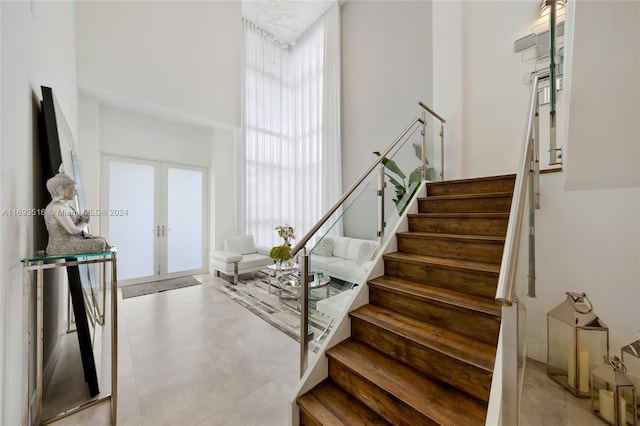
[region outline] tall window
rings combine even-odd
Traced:
[[[334,5],[291,46],[283,45],[267,33],[248,21],[244,20],[245,71],[244,80],[244,112],[245,204],[245,232],[254,235],[259,245],[270,246],[279,243],[274,226],[288,224],[295,227],[297,236],[301,236],[315,224],[341,193],[341,178],[339,124],[339,53],[338,6]]]

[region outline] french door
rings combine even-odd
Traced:
[[[108,206],[105,210],[107,233],[109,243],[116,246],[118,253],[118,281],[125,285],[204,272],[206,247],[206,171],[201,168],[152,161],[109,156],[104,156],[103,206]]]

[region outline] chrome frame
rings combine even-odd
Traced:
[[[104,253],[103,257],[69,261],[46,263],[42,259],[23,260],[23,368],[22,387],[23,391],[22,412],[22,425],[45,425],[53,422],[95,405],[100,402],[110,399],[111,417],[111,424],[115,426],[117,422],[117,367],[118,339],[117,326],[118,322],[117,313],[117,264],[116,253]],[[111,392],[99,398],[94,399],[47,419],[42,420],[42,407],[43,351],[43,282],[44,270],[84,264],[103,264],[103,271],[106,272],[106,263],[111,263]],[[35,343],[36,353],[36,414],[35,423],[31,421],[29,402],[30,397],[29,388],[29,343],[32,337],[30,333],[31,318],[30,299],[32,285],[31,274],[34,270],[36,274],[36,339]],[[103,289],[103,300],[106,300],[106,284]],[[106,282],[106,274],[102,277]]]
[[[302,248],[302,253],[299,257],[298,264],[301,266],[300,277],[299,302],[301,322],[300,335],[299,344],[300,342],[300,378],[302,378],[307,367],[308,358],[307,355],[307,344],[314,338],[313,333],[309,334],[308,303],[308,295],[309,291],[308,284],[310,280],[308,266],[308,257],[306,252],[306,248]]]
[[[441,156],[440,160],[441,164],[440,163],[441,169],[440,174],[441,180],[444,180],[445,159],[444,152],[444,125],[447,121],[439,115],[430,108],[420,101],[418,101],[419,106],[429,113],[433,116],[440,121],[440,140],[441,150],[440,152]],[[425,145],[426,148],[426,142]]]
[[[516,268],[524,210],[524,196],[527,184],[534,197],[537,190],[536,185],[539,178],[539,168],[536,160],[538,156],[534,151],[538,147],[534,135],[537,135],[538,89],[540,78],[544,77],[544,74],[535,76],[533,81],[531,98],[527,121],[526,132],[522,156],[516,177],[513,197],[511,205],[500,271],[495,299],[504,306],[511,306],[514,300],[516,273]],[[530,242],[529,247],[535,248],[535,232],[533,218],[535,217],[534,210],[537,206],[534,198],[529,206],[530,230],[529,234]],[[535,270],[529,270],[529,295],[535,295]],[[535,249],[530,249],[530,268],[535,268]]]
[[[381,242],[384,238],[386,223],[384,208],[385,198],[385,191],[386,185],[384,171],[384,165],[380,163],[378,171],[378,188],[377,192],[378,196],[378,223],[379,229],[377,233],[378,238]]]

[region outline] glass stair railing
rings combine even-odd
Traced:
[[[444,120],[420,101],[421,112],[400,134],[387,149],[381,152],[371,149],[372,164],[307,234],[290,250],[299,265],[300,330],[307,330],[306,335],[302,331],[300,341],[300,377],[307,370],[310,353],[320,353],[327,337],[343,317],[360,288],[381,264],[380,260],[384,249],[417,192],[425,180],[441,180],[443,176],[444,153]]]

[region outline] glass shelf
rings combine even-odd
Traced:
[[[23,263],[44,262],[59,260],[61,259],[70,260],[82,260],[88,258],[111,256],[115,255],[117,253],[115,247],[110,250],[96,253],[68,254],[63,254],[49,255],[44,251],[39,251],[34,253],[30,257],[24,258],[20,261]]]

